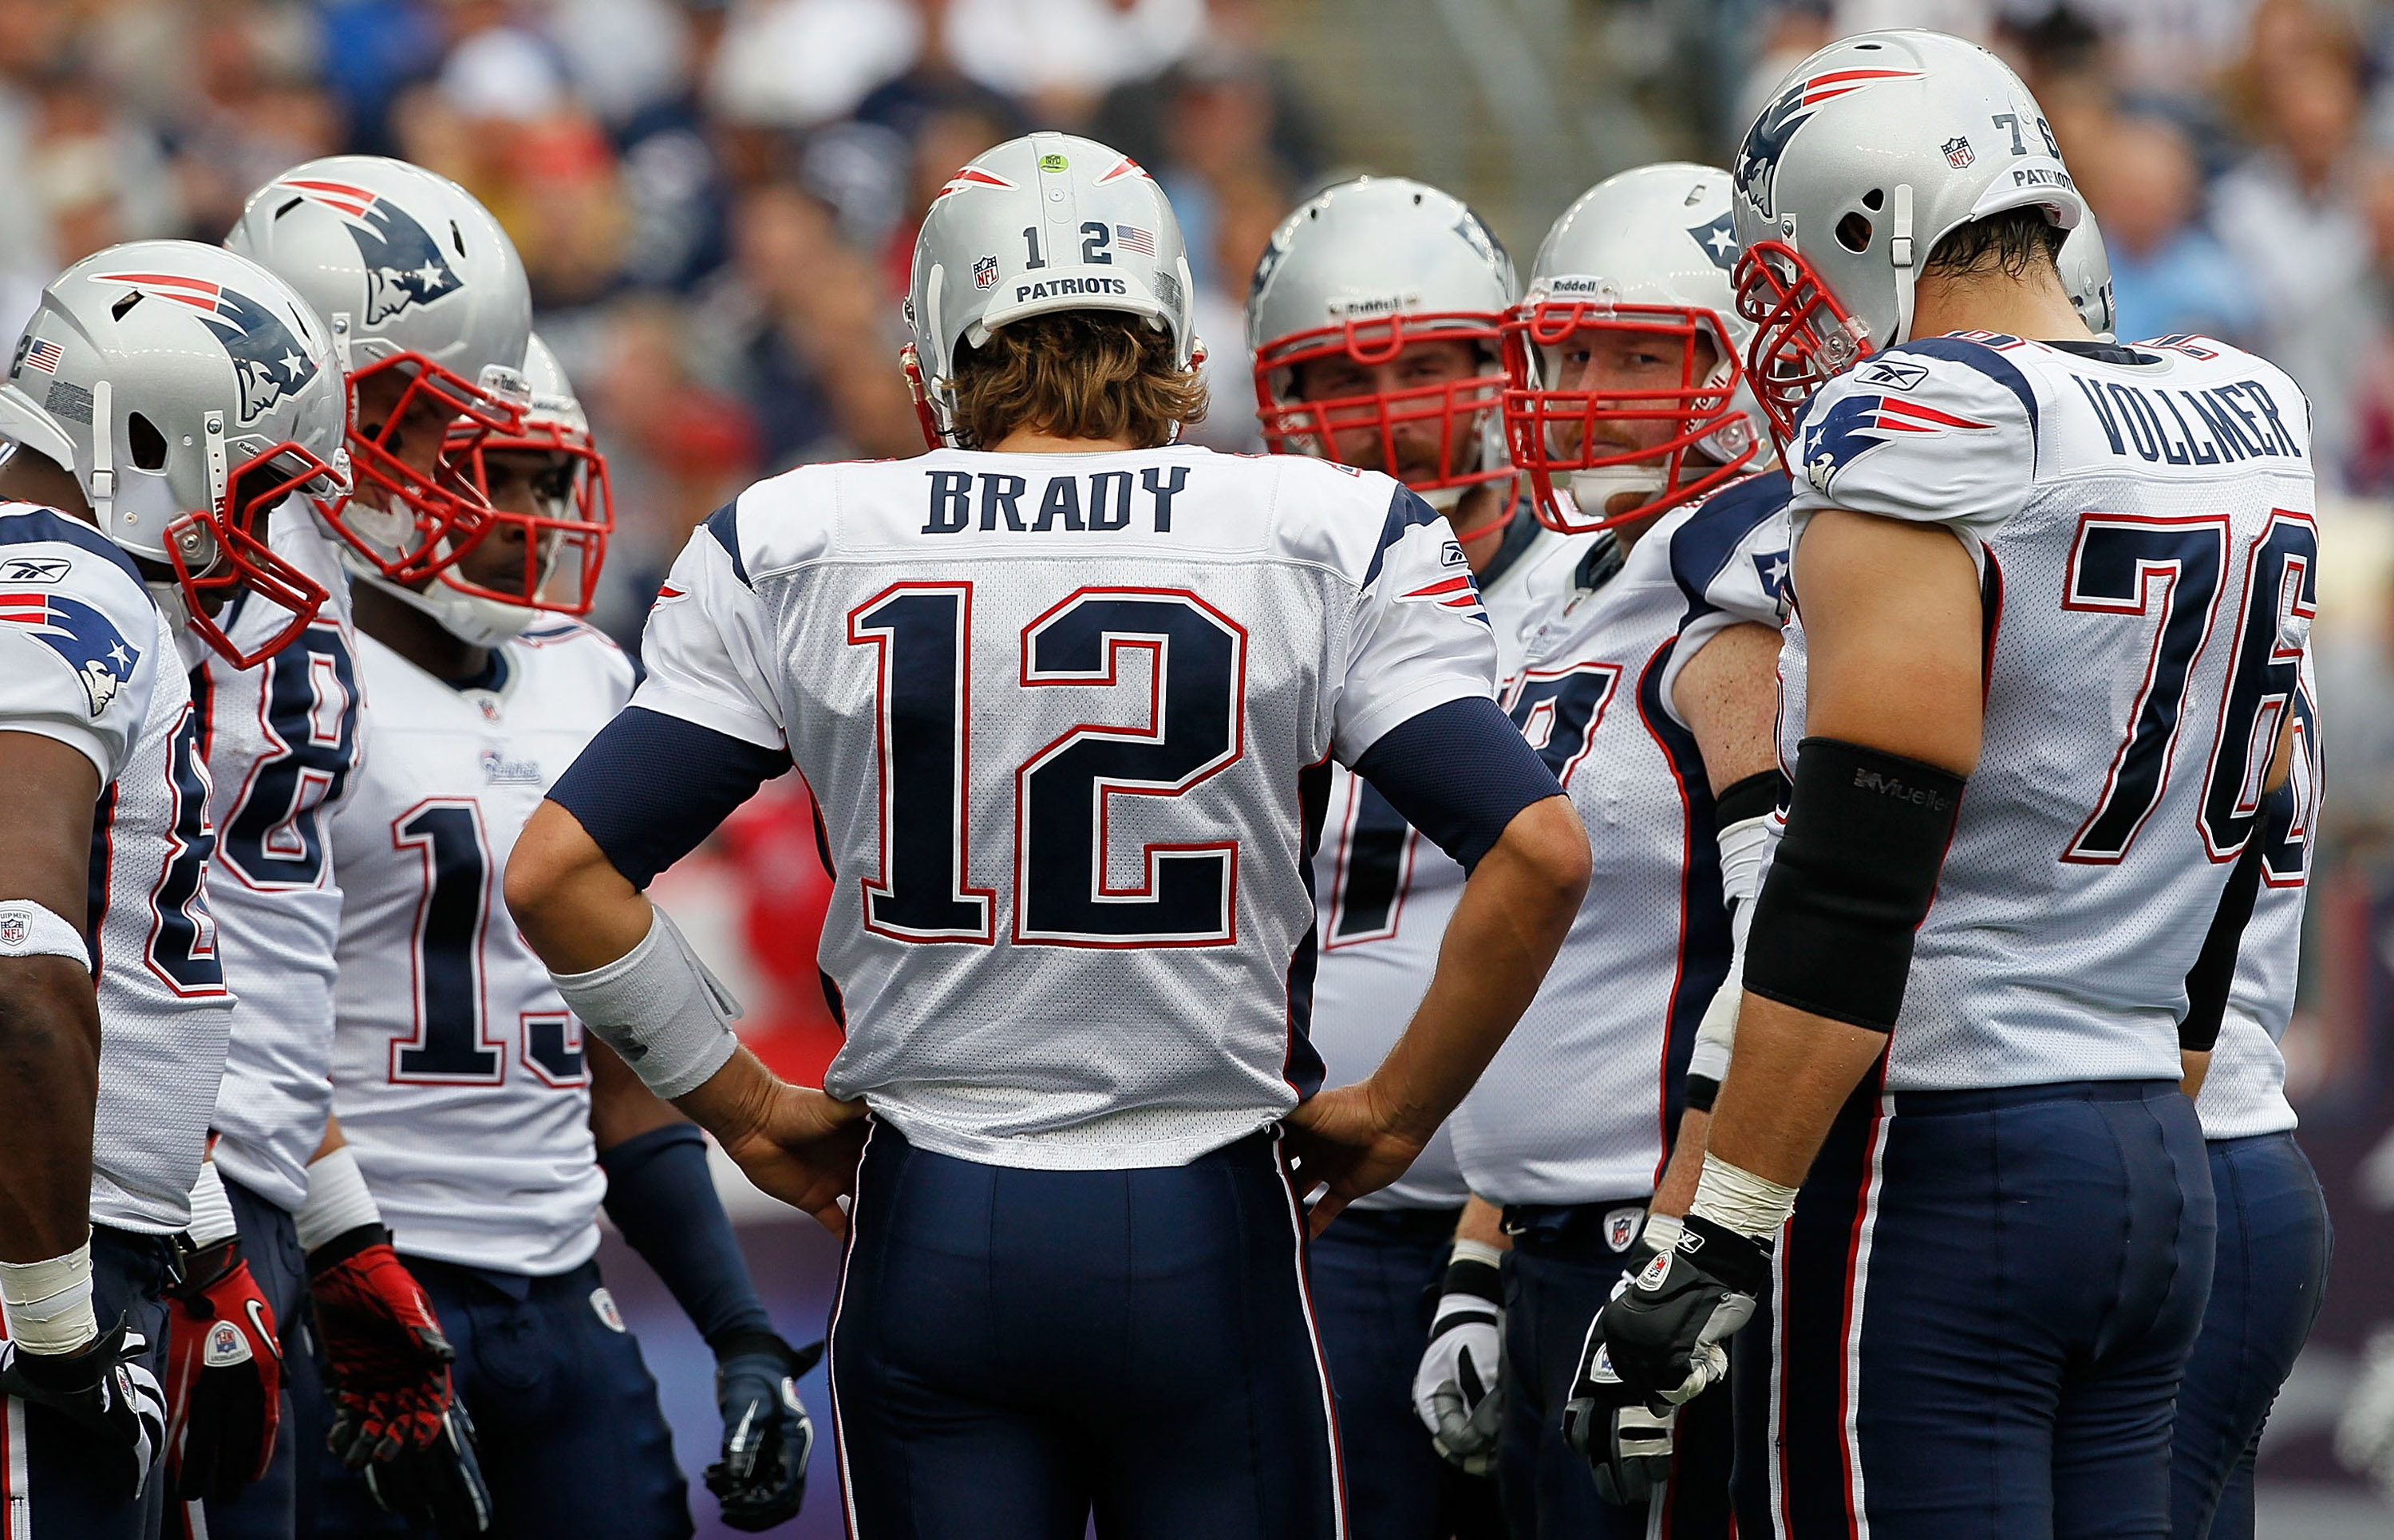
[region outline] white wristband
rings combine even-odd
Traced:
[[[1650,1213],[1645,1220],[1641,1239],[1657,1253],[1669,1252],[1676,1248],[1684,1228],[1682,1219],[1679,1216]]]
[[[239,1231],[219,1171],[211,1158],[203,1162],[201,1171],[190,1195],[191,1218],[185,1232],[192,1248],[204,1249],[233,1238]]]
[[[1486,1243],[1460,1239],[1453,1243],[1449,1261],[1478,1261],[1492,1267],[1501,1267],[1504,1253],[1498,1248]]]
[[[1792,1213],[1798,1189],[1775,1183],[1729,1164],[1707,1153],[1689,1216],[1701,1217],[1756,1240],[1774,1238]]]
[[[27,1353],[61,1354],[76,1351],[99,1336],[92,1302],[92,1263],[88,1238],[72,1252],[47,1260],[20,1264],[0,1262],[0,1307],[4,1307],[8,1337]]]
[[[320,1157],[308,1166],[309,1185],[307,1196],[295,1219],[296,1235],[303,1253],[310,1252],[330,1240],[362,1226],[382,1224],[382,1216],[351,1151],[346,1144]]]
[[[90,953],[84,935],[78,928],[42,904],[27,899],[0,900],[0,956],[55,955],[74,958],[88,973],[91,969]]]
[[[697,1089],[730,1060],[739,1045],[730,1023],[740,1016],[739,1001],[705,967],[664,910],[652,906],[653,923],[639,943],[618,960],[588,972],[551,976],[559,993],[585,1027],[616,1051],[655,1094],[667,1100]]]

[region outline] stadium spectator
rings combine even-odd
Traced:
[[[2199,165],[2186,135],[2174,122],[2155,115],[2111,119],[2091,149],[2072,163],[2087,167],[2079,178],[2100,224],[2111,264],[2120,336],[2128,339],[2195,332],[2235,341],[2250,340],[2259,318],[2250,283],[2217,237],[2198,220],[2202,192]]]

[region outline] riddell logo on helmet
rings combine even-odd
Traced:
[[[1422,305],[1419,291],[1408,289],[1401,292],[1368,296],[1343,296],[1330,298],[1324,308],[1332,320],[1348,320],[1392,315],[1416,309]]]
[[[176,301],[194,309],[231,358],[242,390],[239,422],[249,425],[286,395],[296,394],[316,375],[317,366],[284,322],[262,303],[209,281],[176,274],[147,273],[103,273],[92,275],[95,283],[129,285],[141,294]]]
[[[414,305],[431,303],[460,288],[461,283],[432,236],[408,213],[368,190],[329,181],[294,180],[283,184],[309,200],[341,214],[364,266],[369,285],[362,324],[375,326]]]

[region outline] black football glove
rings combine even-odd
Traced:
[[[704,1484],[718,1500],[723,1522],[733,1530],[754,1533],[771,1529],[795,1518],[801,1509],[814,1430],[796,1384],[824,1354],[822,1341],[796,1349],[772,1333],[738,1333],[717,1339],[717,1395],[724,1428],[720,1459],[704,1471]]]
[[[1770,1274],[1770,1249],[1768,1242],[1749,1238],[1706,1218],[1690,1215],[1674,1250],[1658,1255],[1616,1287],[1591,1331],[1589,1359],[1600,1345],[1622,1385],[1624,1402],[1642,1402],[1654,1410],[1682,1404],[1727,1375],[1727,1352],[1718,1344],[1748,1323]]]
[[[1635,1507],[1646,1504],[1668,1475],[1677,1407],[1654,1410],[1629,1393],[1611,1365],[1601,1335],[1601,1316],[1591,1322],[1564,1415],[1564,1432],[1572,1448],[1588,1462],[1599,1497],[1615,1506]]]
[[[50,1409],[76,1425],[88,1438],[89,1455],[78,1464],[100,1493],[114,1502],[137,1500],[164,1443],[165,1400],[154,1375],[138,1361],[149,1344],[121,1315],[114,1326],[84,1349],[64,1355],[21,1352],[14,1341],[0,1342],[0,1393]]]
[[[373,1460],[362,1467],[368,1486],[378,1505],[404,1520],[413,1530],[429,1530],[443,1540],[470,1540],[490,1531],[493,1511],[490,1492],[480,1469],[473,1427],[462,1401],[453,1399],[441,1415],[438,1432],[428,1444],[407,1446],[391,1457]],[[343,1428],[336,1422],[333,1436],[338,1453]],[[352,1442],[357,1437],[355,1423],[349,1429]]]

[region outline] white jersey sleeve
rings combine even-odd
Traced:
[[[1743,480],[1705,499],[1669,535],[1670,571],[1687,602],[1676,645],[1662,662],[1656,686],[1657,704],[1677,722],[1686,725],[1676,702],[1676,685],[1687,664],[1716,637],[1738,624],[1756,624],[1777,633],[1788,608],[1789,538],[1786,507],[1793,490],[1784,475],[1771,471]]]
[[[1493,626],[1481,601],[1466,556],[1442,516],[1416,494],[1400,486],[1395,489],[1379,543],[1363,573],[1333,723],[1333,755],[1350,767],[1388,730],[1449,701],[1494,695],[1497,650]]]
[[[1909,521],[1945,524],[1973,548],[2026,506],[2033,490],[2039,412],[2035,385],[1998,349],[1968,337],[1945,336],[1907,343],[1888,349],[1822,386],[1808,402],[1796,435],[1796,480],[1789,512],[1796,540],[1809,513],[1828,507]]]
[[[64,743],[90,759],[103,786],[114,782],[130,757],[143,726],[159,668],[180,669],[172,647],[161,660],[153,638],[160,633],[157,612],[128,557],[90,525],[37,505],[0,502],[0,730],[31,733]]]
[[[786,747],[783,712],[770,671],[761,664],[768,651],[756,599],[745,572],[731,508],[726,507],[696,530],[672,569],[648,617],[641,645],[645,676],[632,703],[761,746]]]

